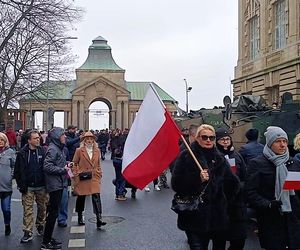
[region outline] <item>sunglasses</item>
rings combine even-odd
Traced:
[[[200,138],[201,136],[201,140],[206,141],[209,139],[210,141],[214,141],[216,138],[216,136],[213,136],[201,135]]]

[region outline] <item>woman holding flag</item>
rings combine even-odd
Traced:
[[[238,178],[232,173],[226,160],[217,150],[214,143],[216,138],[215,129],[211,126],[203,123],[197,130],[195,140],[191,145],[192,152],[185,150],[181,152],[176,161],[172,173],[172,177],[171,181],[172,187],[178,196],[182,197],[191,196],[199,196],[199,194],[204,193],[201,197],[203,201],[199,207],[199,210],[191,213],[178,213],[178,228],[186,232],[190,249],[204,250],[208,249],[209,241],[213,240],[213,250],[225,249],[226,235],[226,230],[228,229],[229,221],[227,210],[228,202],[234,199],[240,188],[240,184]],[[196,162],[193,158],[193,154],[200,164],[202,170],[197,166]]]
[[[298,190],[300,189],[300,164],[289,157],[288,144],[288,138],[286,132],[279,127],[270,126],[264,134],[266,138],[266,143],[263,152],[263,156],[260,156],[250,161],[247,167],[248,174],[246,184],[246,188],[249,204],[256,210],[258,226],[260,244],[262,248],[270,250],[277,249],[300,249],[300,203]]]

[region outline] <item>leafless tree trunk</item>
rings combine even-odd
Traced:
[[[13,105],[21,98],[30,93],[34,96],[36,90],[40,89],[42,83],[46,81],[47,77],[48,59],[48,50],[50,49],[51,62],[50,66],[51,80],[64,80],[69,76],[71,72],[68,66],[75,59],[71,55],[67,45],[68,41],[62,38],[68,37],[68,32],[76,21],[80,20],[83,11],[74,5],[73,1],[69,0],[0,0],[0,100],[0,122],[3,122],[4,114],[8,107]]]

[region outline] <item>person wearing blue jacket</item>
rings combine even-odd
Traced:
[[[259,131],[257,130],[258,129],[252,128],[248,130],[245,135],[248,140],[246,144],[242,146],[241,147],[239,151],[240,154],[243,158],[246,164],[252,159],[256,157],[261,156],[263,155],[263,151],[264,145],[258,142]]]
[[[116,188],[115,189],[116,198],[115,199],[119,201],[124,201],[126,200],[125,193],[126,195],[126,191],[125,186],[126,182],[122,174],[122,150],[120,149],[116,149],[114,153],[113,164],[113,165],[115,169],[115,176],[116,174],[115,184]]]

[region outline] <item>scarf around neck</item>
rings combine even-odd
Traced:
[[[93,145],[86,145],[85,147],[90,159],[92,159],[93,153]]]
[[[288,149],[283,155],[278,155],[274,153],[271,149],[271,148],[266,145],[265,144],[263,151],[264,156],[273,163],[276,167],[276,171],[275,190],[275,196],[276,200],[281,200],[282,203],[281,208],[282,212],[290,212],[292,211],[290,201],[290,195],[295,195],[295,194],[294,190],[283,190],[283,186],[287,176],[288,172],[288,171],[285,164],[289,159],[289,153]]]

